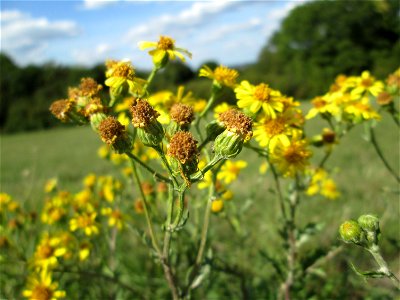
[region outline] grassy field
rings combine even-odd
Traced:
[[[342,196],[333,202],[320,197],[306,198],[302,199],[297,220],[301,226],[309,222],[320,222],[325,226],[321,233],[314,238],[316,242],[328,245],[337,240],[337,227],[346,219],[355,218],[364,213],[374,213],[381,217],[381,227],[384,233],[382,244],[384,253],[389,259],[390,265],[397,274],[400,272],[400,263],[398,259],[398,248],[388,240],[398,240],[400,231],[399,218],[399,191],[395,181],[379,159],[371,145],[362,138],[363,127],[359,126],[345,136],[326,165],[327,169],[335,169],[333,177],[336,181]],[[82,178],[90,172],[105,174],[115,171],[115,167],[97,156],[97,149],[102,143],[89,127],[81,127],[20,134],[1,137],[1,191],[9,193],[29,207],[42,203],[44,197],[43,186],[47,179],[57,177],[61,183],[61,187],[71,191],[78,191],[81,186]],[[270,174],[265,177],[259,175],[258,168],[260,160],[246,149],[237,158],[249,160],[249,167],[244,170],[240,180],[234,184],[235,202],[239,205],[248,202],[253,203],[242,218],[249,236],[248,241],[253,241],[259,247],[275,248],[273,243],[279,243],[277,234],[278,214],[279,208],[274,194],[268,191],[275,186]],[[384,119],[377,127],[377,136],[382,149],[391,165],[399,172],[399,132],[392,121]],[[215,216],[211,223],[217,225],[220,236],[215,246],[229,247],[239,258],[242,254],[241,249],[235,249],[235,245],[230,245],[230,239],[222,234],[228,226]],[[361,263],[361,267],[368,268],[369,260],[363,265],[362,258],[368,256],[356,247],[346,247],[347,254]],[[310,121],[307,130],[307,134],[319,133],[325,125],[321,120]],[[316,150],[312,160],[316,164],[321,160],[322,151]],[[330,262],[327,267],[336,268],[335,262]]]

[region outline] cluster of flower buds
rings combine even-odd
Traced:
[[[351,243],[368,248],[378,244],[380,231],[379,224],[379,220],[376,216],[367,214],[368,215],[361,215],[357,221],[351,220],[346,221],[340,226],[339,231],[341,237],[343,241],[347,243]]]

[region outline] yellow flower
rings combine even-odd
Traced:
[[[185,49],[181,48],[175,47],[175,42],[172,38],[165,36],[160,36],[159,42],[154,42],[144,41],[139,43],[139,48],[142,50],[149,48],[156,48],[148,52],[153,57],[153,63],[158,67],[163,67],[169,60],[173,60],[177,57],[184,61],[186,60],[183,54],[187,55],[190,59],[193,55]]]
[[[313,106],[308,113],[305,118],[309,119],[313,118],[319,114],[337,115],[339,112],[339,108],[336,103],[331,100],[333,99],[328,93],[327,95],[315,97],[311,102],[312,102]],[[335,94],[338,95],[340,94]]]
[[[83,213],[78,215],[74,218],[71,219],[69,224],[70,230],[74,232],[78,229],[80,229],[84,231],[85,235],[90,236],[93,234],[98,234],[99,232],[98,224],[95,221],[97,214],[96,212],[85,212]]]
[[[129,91],[134,92],[139,94],[142,92],[144,84],[145,84],[145,80],[136,77],[135,71],[133,67],[129,61],[121,61],[119,62],[112,62],[107,64],[106,78],[105,84],[115,90],[122,88],[128,87]]]
[[[100,147],[97,152],[99,157],[100,157],[104,159],[108,157],[110,153],[110,151],[109,147],[110,146],[104,145]]]
[[[262,83],[256,86],[252,85],[247,81],[242,81],[235,89],[236,96],[238,100],[237,104],[239,108],[244,108],[249,109],[250,112],[254,114],[258,112],[261,108],[266,116],[270,118],[276,118],[276,112],[283,112],[284,105],[281,100],[281,96],[280,92],[272,89],[266,84]]]
[[[217,213],[222,211],[224,207],[224,201],[221,199],[215,199],[217,200],[213,200],[211,204],[211,211],[215,213]]]
[[[218,85],[218,86],[223,85],[224,85],[231,88],[235,87],[236,83],[236,80],[239,75],[237,71],[233,69],[230,69],[224,66],[219,66],[213,71],[212,69],[205,65],[200,69],[199,74],[200,77],[206,77],[214,80],[214,83]]]
[[[293,129],[289,125],[288,119],[284,115],[280,115],[274,119],[268,119],[264,118],[254,124],[254,137],[261,147],[269,147],[272,152],[278,143],[282,143],[284,146],[288,146],[290,143],[289,136],[291,136]]]
[[[82,261],[86,260],[89,257],[92,246],[91,245],[89,242],[82,242],[79,246],[79,260]]]
[[[223,102],[220,104],[215,106],[214,109],[214,118],[217,119],[218,119],[219,114],[220,114],[227,111],[232,108],[232,106],[225,102]]]
[[[328,179],[324,181],[323,182],[321,188],[321,195],[322,195],[329,199],[335,199],[340,196],[340,194],[337,189],[337,187],[335,183],[332,179]]]
[[[67,248],[63,245],[62,240],[58,237],[53,237],[46,233],[43,237],[38,245],[34,254],[33,261],[34,265],[43,268],[54,267],[58,265],[58,257],[64,256],[67,252]]]
[[[227,191],[223,192],[222,197],[222,199],[228,201],[232,199],[233,197],[234,196],[232,191],[230,190],[225,190]]]
[[[92,189],[94,186],[96,182],[96,175],[92,173],[88,174],[83,180],[83,183],[86,188]]]
[[[212,183],[212,172],[208,172],[204,174],[204,178],[197,184],[198,189],[205,189],[209,187]],[[198,165],[199,170],[203,169],[206,165],[205,161],[200,161]]]
[[[349,118],[355,122],[359,122],[363,120],[367,120],[371,119],[380,120],[381,116],[375,111],[369,103],[369,102],[368,98],[364,97],[358,101],[355,101],[349,104],[344,108],[344,112],[347,113]]]
[[[356,78],[355,81],[356,87],[351,91],[351,95],[354,96],[361,96],[365,93],[369,93],[376,97],[379,93],[383,91],[384,87],[384,84],[380,81],[376,81],[374,77],[370,75],[371,74],[367,71],[363,71],[365,72],[362,72],[361,76]]]
[[[124,224],[124,218],[125,218],[121,211],[118,209],[114,209],[114,210],[109,207],[102,209],[102,215],[108,216],[109,217],[108,221],[108,225],[111,227],[115,227],[120,230],[123,228]]]
[[[23,296],[31,300],[55,300],[66,297],[65,291],[57,290],[58,286],[58,283],[52,282],[51,273],[47,269],[43,269],[39,274],[31,275],[28,279],[27,289],[22,292]]]
[[[304,171],[309,162],[308,160],[311,156],[312,152],[308,150],[306,141],[300,138],[300,134],[296,134],[292,139],[288,146],[279,143],[271,154],[271,162],[275,164],[285,177],[293,177],[296,173]]]
[[[55,223],[62,219],[66,214],[66,211],[64,207],[56,205],[53,201],[48,201],[50,202],[46,202],[41,215],[41,220],[43,223],[50,224],[50,225]]]
[[[241,160],[234,162],[227,160],[225,164],[222,166],[220,171],[217,176],[218,181],[219,180],[224,180],[225,184],[229,184],[235,180],[236,180],[239,174],[240,170],[248,166],[246,161]]]
[[[57,178],[52,178],[46,181],[45,185],[44,189],[45,193],[49,193],[53,191],[57,188],[57,184],[58,182]]]
[[[85,211],[94,211],[96,206],[94,200],[94,196],[92,190],[86,188],[74,195],[74,207],[77,209],[81,209]]]
[[[259,168],[259,173],[261,174],[265,174],[267,171],[269,166],[268,166],[267,162],[263,161],[265,162],[262,162]]]

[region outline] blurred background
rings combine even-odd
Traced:
[[[153,86],[155,90],[166,88],[175,90],[178,85],[184,84],[198,96],[205,97],[208,92],[207,80],[198,78],[198,70],[205,63],[211,66],[222,64],[238,69],[243,77],[254,83],[263,81],[297,99],[307,99],[324,92],[338,73],[359,74],[364,70],[369,70],[379,78],[385,77],[400,65],[399,18],[399,1],[382,0],[376,1],[207,1],[200,2],[183,1],[100,1],[88,0],[84,1],[1,1],[1,92],[0,131],[6,133],[49,128],[62,125],[48,113],[49,104],[56,99],[66,97],[67,87],[77,85],[82,76],[91,76],[100,82],[104,81],[105,59],[130,59],[140,75],[146,76],[151,67],[151,60],[146,51],[140,51],[136,45],[141,41],[157,41],[160,34],[174,37],[177,46],[187,49],[193,53],[193,59],[184,64],[178,62],[170,65],[157,79]]]

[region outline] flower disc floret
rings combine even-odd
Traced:
[[[194,119],[194,113],[193,108],[189,105],[184,104],[180,103],[176,103],[171,107],[170,112],[171,119],[180,125],[189,125]]]
[[[125,126],[124,126],[114,117],[109,116],[104,120],[101,122],[98,128],[101,138],[104,142],[110,145],[116,144],[115,143],[118,138],[123,138],[125,134]]]
[[[144,128],[148,127],[151,123],[155,121],[158,116],[160,115],[146,100],[140,99],[135,99],[130,107],[130,111],[132,116],[132,122],[134,127],[143,128]]]
[[[168,155],[180,161],[181,164],[185,164],[190,161],[197,160],[198,156],[197,143],[190,132],[179,131],[171,138],[168,150]]]
[[[224,112],[219,115],[218,120],[225,126],[227,130],[231,132],[241,136],[244,141],[248,141],[253,135],[252,128],[252,122],[251,118],[247,116],[243,113],[235,109],[229,109],[228,111]]]

